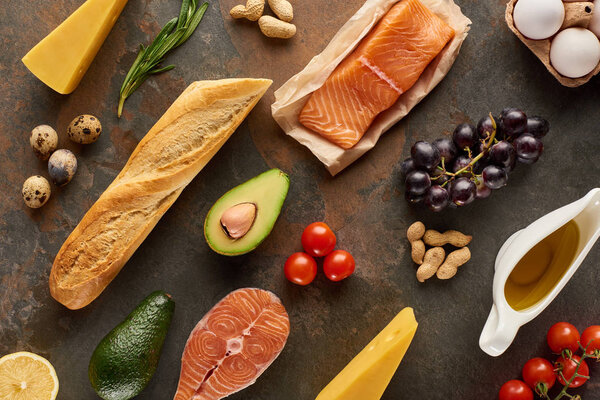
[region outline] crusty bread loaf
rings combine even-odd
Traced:
[[[79,309],[93,301],[115,277],[127,261],[188,184],[203,168],[241,123],[267,90],[273,81],[260,79],[228,79],[217,81],[202,81],[191,84],[171,106],[140,142],[121,172],[86,214],[62,246],[54,262],[49,280],[50,292],[55,299],[70,309]]]

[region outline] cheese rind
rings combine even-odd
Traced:
[[[88,0],[25,55],[22,60],[25,65],[37,78],[56,91],[62,94],[69,94],[77,87],[115,23],[128,0]]]
[[[316,400],[379,400],[383,394],[409,347],[418,325],[412,308],[405,308],[329,383],[317,397]]]

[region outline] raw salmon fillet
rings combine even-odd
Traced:
[[[334,71],[321,88],[313,92],[300,114],[298,122],[346,150],[353,147],[363,136],[377,115],[391,107],[403,93],[412,87],[429,64],[455,35],[455,31],[447,24],[417,0],[402,0],[390,9],[374,29],[363,39],[359,45]]]
[[[248,288],[234,291],[212,308],[193,329],[184,349],[179,384],[173,400],[217,400],[226,397],[251,385],[278,356],[286,343],[290,328],[287,312],[277,296],[266,290]]]

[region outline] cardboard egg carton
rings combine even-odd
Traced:
[[[578,78],[569,78],[562,75],[551,65],[550,58],[550,50],[552,38],[541,40],[531,40],[522,35],[514,25],[513,14],[514,7],[518,0],[510,0],[507,5],[505,16],[507,24],[510,29],[543,63],[551,74],[563,85],[569,87],[577,87],[586,83],[594,76],[600,72],[600,64],[588,75]],[[579,27],[588,28],[594,8],[593,2],[589,1],[572,1],[564,2],[565,10],[565,20],[559,32],[567,28],[574,27]]]

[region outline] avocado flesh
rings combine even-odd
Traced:
[[[156,291],[151,294],[138,305],[127,318],[104,337],[95,350],[91,358],[88,372],[90,381],[97,394],[104,400],[127,400],[136,396],[147,386],[154,374],[158,365],[161,351],[173,315],[175,304],[169,295],[161,291]]]
[[[232,256],[245,254],[255,249],[271,232],[281,210],[289,189],[289,179],[287,175],[278,169],[271,169],[232,189],[220,198],[209,211],[205,221],[204,229],[206,241],[214,251],[221,254]],[[256,207],[256,217],[249,231],[242,237],[238,239],[233,239],[228,236],[221,224],[221,217],[226,210],[241,203],[253,203]]]

